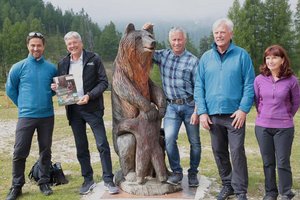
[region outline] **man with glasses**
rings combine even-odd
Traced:
[[[54,123],[54,112],[52,99],[53,93],[50,86],[54,77],[56,76],[57,72],[55,65],[45,60],[43,55],[45,48],[45,38],[41,33],[35,32],[30,32],[26,39],[28,51],[29,51],[28,57],[14,64],[11,69],[7,78],[6,89],[6,93],[8,96],[18,108],[18,120],[15,135],[15,141],[12,166],[12,186],[7,196],[6,200],[16,200],[22,193],[22,187],[25,183],[24,170],[25,172],[25,163],[30,151],[32,139],[34,132],[37,131],[37,138],[39,149],[39,174],[40,178],[38,184],[41,192],[45,195],[50,195],[53,193],[49,185],[50,175],[49,171],[51,163],[51,152],[52,138]]]

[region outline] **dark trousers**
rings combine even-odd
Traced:
[[[25,184],[25,179],[24,175],[26,158],[27,158],[30,152],[31,145],[34,132],[37,131],[37,139],[39,147],[39,170],[40,178],[38,184],[48,183],[50,179],[49,174],[49,169],[51,162],[51,152],[52,138],[54,123],[54,116],[50,117],[44,118],[19,118],[17,124],[15,137],[15,141],[12,167],[13,165],[12,174],[13,177],[12,184],[15,187],[21,187]]]
[[[262,158],[265,177],[265,189],[266,195],[271,196],[278,196],[278,191],[276,183],[276,163],[277,161],[277,166],[279,181],[278,180],[279,188],[279,192],[281,195],[285,195],[289,196],[291,194],[292,182],[292,175],[290,163],[290,159],[292,146],[294,135],[294,127],[290,128],[266,128],[258,126],[255,126],[255,131],[257,140],[259,145]]]
[[[210,131],[212,148],[215,159],[222,182],[223,185],[232,186],[236,194],[247,193],[248,183],[248,174],[247,163],[244,146],[245,134],[245,125],[239,129],[235,129],[231,124],[234,118],[230,118],[230,115],[212,115],[211,117],[212,123]],[[229,153],[228,146],[230,149],[230,155],[229,157]],[[230,161],[230,157],[231,155],[231,163]]]
[[[82,110],[79,105],[70,105],[70,122],[74,137],[77,151],[77,157],[81,167],[81,172],[86,182],[87,181],[93,180],[93,170],[91,164],[90,154],[89,149],[89,145],[86,130],[86,123],[88,123],[91,128],[95,138],[98,151],[100,155],[101,165],[102,163],[103,178],[104,182],[109,182],[113,180],[112,167],[111,157],[109,144],[107,140],[105,127],[103,120],[103,110],[98,110],[90,113]]]

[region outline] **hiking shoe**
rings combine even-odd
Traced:
[[[6,200],[16,200],[20,195],[21,197],[22,191],[21,187],[11,187],[9,192],[6,198]]]
[[[40,190],[43,194],[47,196],[52,194],[53,192],[50,186],[48,185],[50,184],[43,184],[39,185]]]
[[[118,188],[114,183],[115,182],[107,182],[109,183],[104,183],[105,190],[106,190],[111,194],[115,194],[119,193],[119,189]]]
[[[217,200],[225,200],[229,198],[227,197],[234,195],[234,191],[232,187],[230,186],[226,186],[225,184],[222,189],[218,195]]]
[[[183,174],[181,173],[172,173],[172,175],[168,177],[167,182],[168,183],[172,185],[177,185],[181,183],[183,176]]]
[[[84,183],[82,185],[80,189],[80,194],[83,195],[87,194],[93,190],[96,186],[96,185],[93,180],[91,181],[84,181]]]
[[[240,194],[238,194],[237,197],[238,200],[248,200],[247,195],[244,193]]]
[[[277,197],[265,195],[263,199],[264,200],[277,200]]]
[[[198,187],[199,185],[198,176],[197,178],[197,173],[189,173],[188,176],[188,182],[190,187]]]

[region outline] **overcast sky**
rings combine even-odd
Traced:
[[[148,21],[163,20],[167,21],[176,19],[193,20],[197,21],[209,19],[214,20],[221,17],[225,17],[229,9],[232,5],[233,0],[157,0],[87,0],[43,0],[46,2],[51,2],[55,7],[59,7],[63,10],[68,10],[73,9],[74,12],[78,12],[83,8],[94,21],[100,24],[106,24],[111,21],[115,22],[120,21],[127,21],[141,20]],[[297,0],[290,0],[290,3],[294,8]],[[240,2],[244,2],[244,0],[240,0]]]

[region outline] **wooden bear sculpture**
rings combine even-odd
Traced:
[[[112,81],[112,101],[113,123],[113,137],[114,147],[119,157],[122,173],[126,181],[136,181],[141,184],[145,182],[145,177],[152,175],[153,168],[157,179],[162,182],[166,180],[167,176],[163,150],[159,142],[160,136],[160,132],[161,120],[165,112],[166,102],[163,92],[160,87],[155,86],[149,77],[152,66],[152,58],[156,43],[153,34],[153,27],[150,27],[149,30],[135,30],[134,24],[129,24],[126,29],[124,34],[120,42],[117,56],[114,63],[114,69]]]

